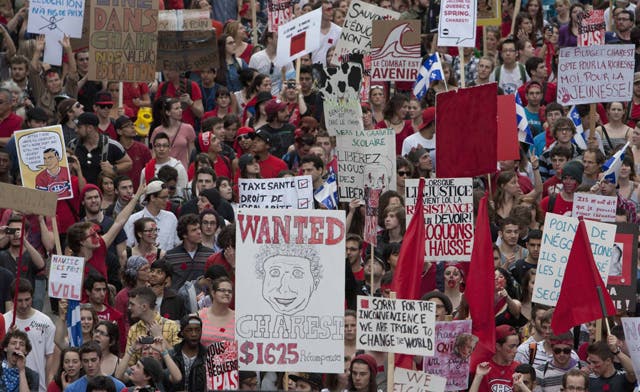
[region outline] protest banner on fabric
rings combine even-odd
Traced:
[[[55,193],[60,200],[73,198],[73,190],[71,184],[71,179],[62,129],[60,125],[30,129],[14,132],[15,137],[22,185],[26,187]]]
[[[605,45],[605,32],[606,26],[604,18],[604,10],[600,9],[601,10],[592,10],[583,12],[580,21],[578,28],[579,33],[578,40],[578,46],[582,46]]]
[[[82,286],[83,280],[85,259],[82,257],[78,257],[62,255],[52,255],[49,273],[48,297],[81,301],[82,292]]]
[[[302,15],[282,25],[278,29],[278,37],[276,61],[276,65],[283,66],[299,58],[305,54],[316,50],[320,45],[320,27],[322,16],[322,9],[320,8]]]
[[[550,213],[546,213],[543,234],[532,301],[533,302],[551,306],[555,306],[558,299],[564,276],[564,272],[578,224],[578,219]],[[585,220],[586,227],[595,261],[603,282],[607,282],[616,230],[615,225],[587,220]]]
[[[626,102],[632,99],[633,87],[633,78],[635,63],[635,45],[599,45],[597,46],[560,48],[558,71],[557,102],[566,106],[581,104],[601,102]]]
[[[515,99],[514,95],[509,94],[497,96],[497,114],[498,118],[497,125],[497,161],[514,160],[520,159],[520,147],[518,137],[518,133],[514,131],[513,124],[517,124],[516,117]]]
[[[2,209],[10,209],[23,212],[27,214],[40,215],[52,217],[56,216],[57,199],[57,195],[54,193],[31,189],[20,186],[0,182],[0,207]]]
[[[62,65],[62,47],[60,43],[65,35],[75,38],[81,38],[83,31],[83,26],[85,7],[85,0],[59,0],[55,1],[39,0],[31,0],[27,3],[29,8],[29,15],[27,25],[27,32],[39,35],[45,35],[45,47],[43,57],[43,62],[53,65]]]
[[[377,235],[379,207],[379,197],[384,192],[384,188],[373,188],[374,181],[365,183],[364,193],[365,217],[365,221],[363,233],[363,240],[366,242],[375,246],[377,243]],[[365,179],[380,177],[375,172],[375,166],[365,166]],[[378,181],[378,187],[380,184]]]
[[[158,0],[150,0],[138,1],[130,7],[124,7],[116,0],[112,5],[109,1],[97,0],[92,0],[91,11],[89,54],[91,59],[88,72],[88,79],[101,81],[106,80],[115,80],[125,82],[147,82],[155,80],[157,46]]]
[[[357,296],[357,332],[356,349],[371,350],[376,351],[413,355],[432,356],[435,351],[435,303],[427,301],[420,301],[401,299],[393,299],[363,296]]]
[[[440,376],[446,379],[446,391],[453,391],[466,390],[468,387],[470,355],[473,350],[474,343],[477,339],[472,334],[472,320],[460,320],[448,322],[436,322],[435,333],[435,337],[436,355],[423,358],[423,371],[428,374]]]
[[[607,222],[614,222],[616,215],[617,197],[613,196],[607,196],[588,193],[575,193],[573,202],[572,217],[582,217],[598,221]]]
[[[267,0],[268,22],[268,31],[278,33],[278,27],[283,24],[288,22],[293,19],[293,2],[290,0]]]
[[[438,136],[436,140],[436,176],[442,178],[457,177],[471,177],[495,172],[497,165],[497,101],[496,97],[497,85],[494,83],[454,90],[437,94],[436,101],[436,127]],[[459,124],[474,124],[461,133]],[[459,142],[464,138],[464,143]]]
[[[442,0],[440,7],[440,15],[438,29],[438,36],[437,40],[438,44],[443,46],[472,47],[476,46],[476,24],[477,0]],[[479,0],[484,2],[485,0]]]
[[[473,206],[473,186],[471,178],[439,178],[437,179],[426,179],[423,197],[424,205],[426,261],[470,261],[473,244],[474,223]],[[407,216],[407,227],[414,213],[419,179],[406,179],[405,184],[405,205]]]
[[[213,30],[212,26],[209,11],[204,9],[178,9],[176,10],[161,10],[158,14],[158,31],[196,31]]]
[[[478,0],[477,3],[477,26],[499,26],[502,22],[501,1],[497,0]]]
[[[396,367],[394,370],[394,392],[443,392],[447,383],[447,379],[446,378],[418,371],[409,370],[404,368]]]
[[[238,351],[238,342],[235,340],[232,341],[226,340],[212,343],[206,349],[205,367],[206,381],[206,391],[217,390],[233,390],[237,389],[239,384]]]
[[[634,371],[636,374],[640,374],[640,351],[640,317],[622,317],[621,320],[623,327],[625,339],[625,344],[629,351],[629,356],[632,362]]]
[[[420,20],[374,20],[372,24],[373,28],[373,35],[371,39],[371,81],[409,81],[414,82],[417,78],[420,67],[422,63],[421,51]]]
[[[332,58],[331,63],[336,64],[340,64],[346,61],[351,55],[358,54],[366,55],[370,53],[371,49],[371,41],[373,32],[372,21],[377,20],[394,20],[399,19],[400,14],[390,9],[386,9],[366,2],[361,0],[351,0],[349,6],[343,27]]]
[[[171,70],[182,71],[186,69],[207,69],[218,66],[218,49],[216,33],[212,26],[208,10],[172,10],[168,11],[160,11],[159,16],[157,55],[157,71]]]
[[[242,370],[267,371],[297,371],[327,373],[342,373],[344,369],[344,337],[343,333],[345,276],[344,271],[346,226],[344,211],[249,209],[240,208],[237,212],[236,225],[236,274],[244,278],[236,280],[236,336],[239,348],[239,363]]]
[[[341,202],[349,202],[353,199],[364,200],[364,189],[366,184],[383,192],[396,189],[395,131],[391,128],[384,129],[347,131],[336,137],[336,153],[338,161],[338,180],[339,198]],[[370,178],[365,176],[365,169],[369,165]]]
[[[240,178],[238,183],[239,197],[239,206],[244,208],[305,209],[311,209],[314,207],[313,198],[313,186],[311,176],[306,175],[302,176],[283,178],[259,179],[248,179]]]
[[[617,228],[612,252],[611,263],[607,283],[607,289],[613,301],[617,311],[635,313],[637,298],[636,299],[637,279],[637,261],[638,226],[630,223],[620,223],[616,224]]]

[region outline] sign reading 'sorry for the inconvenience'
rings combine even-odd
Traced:
[[[440,8],[440,16],[438,30],[438,44],[443,46],[474,47],[476,42],[476,22],[477,0],[442,0]]]
[[[357,296],[357,333],[356,348],[360,349],[414,355],[431,356],[435,351],[435,303],[427,301],[419,301],[399,299],[388,299],[375,297]]]
[[[283,178],[261,179],[239,179],[238,189],[239,191],[239,206],[246,208],[280,208],[311,209],[314,207],[313,198],[313,187],[311,175]]]
[[[635,63],[635,45],[602,45],[601,46],[569,47],[560,49],[558,71],[557,102],[565,106],[589,103],[606,102],[626,102],[632,99],[633,87],[633,78]]]
[[[545,219],[543,234],[532,301],[544,305],[555,306],[559,296],[564,274],[578,224],[578,219],[555,214],[547,213]],[[587,230],[596,266],[600,272],[603,282],[607,282],[616,230],[616,226],[611,224],[585,220]]]
[[[49,275],[48,294],[50,297],[67,299],[80,301],[82,293],[82,283],[84,271],[84,258],[64,255],[52,255]]]
[[[424,204],[426,261],[470,261],[473,244],[473,187],[471,178],[445,178],[441,179],[427,179],[424,188]],[[407,220],[408,225],[415,209],[418,185],[418,179],[406,179],[405,184],[405,193]]]
[[[371,81],[415,81],[422,62],[420,50],[421,45],[420,30],[420,22],[416,20],[372,20],[373,30],[371,53]]]
[[[88,80],[112,80],[133,82],[154,81],[156,68],[158,10],[158,0],[140,0],[124,8],[119,0],[92,0],[91,9],[91,30],[89,46],[90,62]]]
[[[617,201],[617,197],[613,196],[606,196],[587,193],[575,193],[572,214],[573,217],[582,217],[594,220],[606,222],[615,222]]]

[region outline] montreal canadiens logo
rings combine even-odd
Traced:
[[[49,184],[49,190],[56,193],[61,193],[69,189],[69,183],[67,182],[56,182]]]

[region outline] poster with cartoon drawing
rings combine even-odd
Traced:
[[[57,194],[59,200],[73,198],[73,191],[71,186],[70,175],[66,151],[64,147],[62,129],[60,125],[30,129],[14,132],[16,141],[22,186],[29,188],[52,192]]]
[[[236,228],[236,275],[244,278],[236,280],[236,337],[238,341],[239,365],[241,370],[340,373],[344,371],[343,355],[344,351],[343,323],[344,307],[345,211],[250,209],[240,208],[237,213]]]

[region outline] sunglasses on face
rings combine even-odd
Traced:
[[[569,354],[573,351],[572,350],[571,348],[554,348],[553,351],[556,354],[564,353],[565,354]]]

